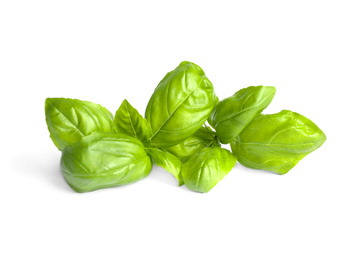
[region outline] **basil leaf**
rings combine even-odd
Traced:
[[[163,168],[167,171],[171,173],[178,181],[179,182],[179,186],[181,186],[184,184],[183,179],[180,173],[181,171],[182,166],[182,162],[175,156],[170,153],[160,150],[162,149],[154,148],[149,148],[146,150],[149,156],[153,159],[155,164]]]
[[[190,62],[182,62],[176,69],[168,73],[158,85],[149,101],[146,110],[145,117],[150,124],[153,132],[151,139],[151,146],[163,148],[173,146],[184,141],[201,127],[208,117],[211,111],[218,100],[214,92],[213,86],[206,76],[201,68],[195,64]]]
[[[170,147],[164,148],[162,149],[174,155],[178,158],[184,163],[188,161],[190,157],[204,148],[215,146],[220,146],[217,140],[214,132],[208,127],[201,127],[191,136],[183,142],[177,145]]]
[[[261,115],[254,119],[231,144],[232,151],[240,163],[249,168],[268,170],[280,174],[285,174],[291,169],[303,158],[308,154],[320,147],[326,141],[326,136],[312,121],[297,113],[285,110],[278,113],[266,115]]]
[[[152,132],[149,124],[138,112],[135,108],[131,106],[129,102],[125,99],[119,108],[116,112],[114,120],[114,128],[115,132],[126,134],[136,138],[142,142],[147,145],[147,143],[151,136]]]
[[[63,151],[61,161],[61,166],[65,180],[76,192],[86,192],[104,188],[113,187],[132,183],[144,178],[150,173],[152,166],[152,161],[145,151],[143,144],[138,140],[132,137],[118,133],[105,133],[95,132],[90,135],[85,137],[80,141],[68,147]]]
[[[236,164],[236,158],[227,150],[220,147],[211,147],[203,149],[199,152],[191,157],[188,162],[183,165],[181,173],[183,177],[185,185],[190,189],[194,191],[205,193],[210,191],[215,185],[227,175]]]
[[[83,101],[75,99],[61,98],[47,98],[45,102],[45,108],[46,120],[51,139],[59,150],[63,150],[68,146],[79,141],[82,137],[90,134],[95,131],[112,132],[113,124],[113,116],[106,108],[88,101]]]
[[[256,87],[252,86],[240,90],[234,94],[234,95],[219,102],[212,111],[208,121],[215,130],[220,141],[225,144],[229,143],[240,134],[245,127],[269,105],[275,94],[276,90],[274,87],[264,86],[258,86]]]

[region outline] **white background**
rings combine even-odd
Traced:
[[[0,259],[248,259],[361,259],[361,207],[360,97],[361,48],[360,29],[361,21],[359,1],[153,1],[0,1],[0,85],[1,89],[0,198]],[[49,137],[44,114],[44,100],[48,97],[66,97],[92,101],[101,104],[114,113],[125,97],[143,114],[149,98],[160,80],[183,60],[189,60],[201,66],[215,87],[216,94],[222,99],[245,87],[252,85],[268,85],[277,87],[277,94],[265,113],[274,113],[286,108],[302,114],[314,121],[326,134],[328,139],[323,146],[302,160],[297,166],[284,176],[245,168],[239,164],[208,194],[193,193],[185,187],[178,188],[174,176],[155,166],[148,178],[133,185],[81,194],[72,191],[64,181],[59,166],[60,154]]]

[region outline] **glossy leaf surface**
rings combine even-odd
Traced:
[[[51,139],[58,148],[59,150],[63,150],[68,146],[77,142],[83,137],[88,135],[95,131],[109,132],[113,132],[113,115],[105,108],[97,104],[87,101],[83,101],[75,99],[61,98],[47,98],[45,102],[45,108],[46,120]]]
[[[284,110],[279,113],[259,116],[251,122],[231,144],[232,151],[240,163],[247,167],[257,169],[261,169],[275,172],[279,174],[285,174],[297,164],[305,156],[321,146],[325,142],[326,138],[325,134],[310,120],[300,114],[286,110]]]
[[[175,156],[172,154],[162,150],[158,148],[147,148],[146,150],[149,156],[153,159],[155,164],[163,168],[167,171],[171,173],[178,181],[180,186],[184,184],[183,179],[181,175],[182,162]]]
[[[208,121],[216,131],[217,135],[221,142],[225,144],[229,143],[239,135],[245,127],[269,105],[275,94],[276,90],[274,87],[264,86],[258,86],[256,87],[253,86],[239,90],[234,95],[219,102],[212,111]]]
[[[190,62],[182,62],[177,68],[166,75],[158,85],[148,103],[145,116],[150,125],[153,132],[151,140],[151,146],[156,147],[168,147],[173,146],[184,141],[199,129],[207,119],[211,111],[218,100],[214,92],[213,86],[206,76],[201,68],[195,64]]]
[[[76,192],[86,192],[104,188],[113,187],[132,183],[144,178],[150,173],[152,166],[152,161],[145,151],[143,144],[138,140],[132,137],[118,133],[103,133],[95,132],[90,135],[85,137],[80,141],[66,148],[63,152],[61,160],[61,166],[65,180]]]
[[[149,124],[138,112],[135,108],[131,106],[127,100],[125,99],[117,111],[114,118],[114,128],[115,132],[126,134],[132,136],[136,138],[145,144],[147,144],[152,134],[151,129]]]
[[[204,148],[215,146],[220,146],[217,140],[214,132],[208,127],[203,127],[203,126],[199,129],[191,136],[183,142],[177,145],[170,147],[164,148],[162,149],[174,155],[178,158],[184,163],[188,161],[190,157]]]
[[[213,187],[229,173],[236,163],[236,158],[227,150],[220,147],[208,147],[210,148],[205,148],[191,157],[188,162],[183,165],[181,173],[183,177],[185,185],[191,190],[203,193],[209,192]]]

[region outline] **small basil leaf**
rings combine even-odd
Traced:
[[[183,179],[181,175],[182,162],[175,156],[170,153],[167,152],[157,148],[147,148],[146,150],[149,156],[153,159],[155,164],[163,168],[167,171],[171,173],[178,181],[180,186],[184,184]]]
[[[231,152],[227,150],[220,147],[210,147],[203,149],[199,152],[191,157],[188,162],[183,165],[181,173],[183,177],[185,185],[190,189],[194,191],[205,193],[210,191],[215,185],[227,175],[236,164],[236,159]]]
[[[245,166],[250,168],[267,170],[281,174],[285,174],[291,169],[303,158],[308,154],[320,147],[326,140],[325,134],[312,121],[297,113],[286,110],[279,112],[280,113],[259,116],[253,120],[231,144],[231,148],[238,161]]]
[[[212,111],[208,120],[210,124],[216,131],[217,135],[221,142],[225,144],[229,143],[240,134],[245,127],[269,105],[275,94],[276,90],[274,87],[264,86],[258,86],[256,87],[252,86],[240,90],[234,94],[234,95],[219,102]]]
[[[145,117],[150,124],[153,132],[151,139],[151,146],[163,148],[173,146],[184,141],[199,129],[205,122],[214,106],[218,100],[214,92],[213,86],[206,76],[201,68],[195,64],[190,62],[182,62],[176,69],[168,73],[158,85],[149,101],[146,110]]]
[[[88,101],[83,101],[75,99],[63,98],[47,98],[45,102],[45,108],[46,120],[51,139],[59,150],[63,150],[68,146],[79,141],[82,137],[90,134],[95,131],[112,132],[113,124],[113,116],[106,108]]]
[[[68,147],[63,151],[61,161],[61,166],[65,180],[76,192],[86,192],[104,188],[113,187],[132,183],[144,178],[150,173],[152,166],[152,161],[145,151],[143,144],[138,140],[132,137],[118,133],[105,133],[95,132],[90,135],[85,137],[80,141]]]
[[[170,147],[164,148],[162,149],[174,155],[178,158],[184,163],[188,161],[190,157],[204,148],[215,146],[220,146],[217,140],[214,132],[208,127],[201,127],[197,132],[183,142],[177,145]]]
[[[149,143],[148,139],[149,140],[152,134],[151,129],[149,124],[138,112],[135,108],[131,106],[129,102],[125,99],[117,111],[115,115],[114,122],[114,128],[115,132],[126,134],[136,138],[145,144]]]

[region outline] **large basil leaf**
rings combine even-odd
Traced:
[[[258,86],[256,87],[253,86],[239,90],[234,95],[219,102],[212,111],[208,120],[208,121],[215,130],[220,141],[225,144],[229,143],[240,134],[245,127],[269,105],[275,94],[276,90],[274,87],[264,86]]]
[[[151,129],[149,124],[138,112],[135,108],[131,106],[127,100],[125,99],[117,111],[115,115],[114,122],[114,128],[115,132],[126,134],[134,137],[146,144],[148,143],[150,138],[152,134]]]
[[[118,133],[103,133],[95,132],[90,135],[85,137],[80,141],[66,148],[63,152],[61,160],[61,166],[65,180],[76,192],[86,192],[104,188],[119,186],[135,182],[144,178],[150,173],[152,166],[152,161],[145,151],[143,144],[138,140],[132,137]]]
[[[325,134],[310,120],[300,114],[286,110],[279,112],[280,113],[259,116],[253,120],[231,144],[232,151],[240,163],[247,167],[257,169],[261,169],[275,172],[279,174],[285,174],[297,164],[305,156],[321,146],[325,142],[326,138]]]
[[[61,98],[47,98],[45,102],[45,108],[46,120],[51,139],[59,150],[63,150],[68,146],[79,141],[82,137],[90,134],[95,131],[112,132],[113,124],[113,116],[106,108],[88,101],[83,101],[75,99]]]
[[[147,148],[146,150],[149,156],[153,159],[155,164],[163,168],[167,171],[171,173],[178,181],[179,185],[180,186],[184,184],[183,179],[181,175],[182,162],[175,156],[172,154],[157,148]]]
[[[168,73],[158,85],[148,103],[146,110],[145,117],[150,124],[153,132],[151,140],[151,146],[156,147],[169,147],[178,144],[185,140],[199,129],[206,120],[214,106],[219,101],[214,92],[212,83],[208,79],[201,68],[195,64],[190,62],[182,62],[176,69]]]
[[[188,161],[191,156],[196,153],[205,148],[213,146],[220,146],[217,140],[214,132],[208,127],[203,127],[203,126],[199,129],[191,136],[183,142],[177,145],[169,147],[162,149],[174,155],[178,158],[184,163]]]
[[[221,180],[229,173],[236,163],[236,158],[227,150],[220,147],[211,147],[203,149],[199,152],[191,157],[188,162],[183,165],[181,173],[183,177],[185,185],[190,189],[194,191],[205,193],[209,191]]]

